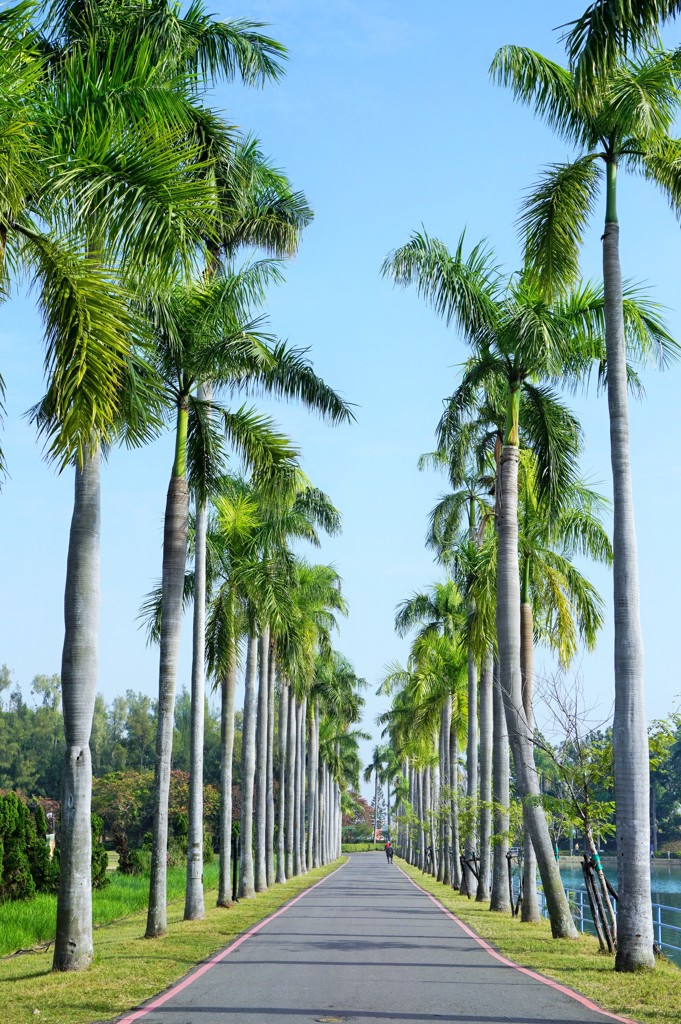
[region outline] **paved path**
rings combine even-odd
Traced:
[[[581,1003],[559,990],[495,958],[380,854],[354,854],[347,864],[235,947],[221,960],[199,970],[195,979],[184,983],[161,1003],[123,1019],[148,1024],[307,1024],[318,1021],[350,1021],[354,1024],[378,1024],[396,1021],[405,1024],[607,1024],[608,1020],[623,1020]]]

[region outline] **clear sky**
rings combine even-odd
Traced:
[[[337,643],[369,682],[366,729],[384,706],[373,694],[387,662],[406,657],[407,645],[392,632],[395,604],[436,579],[437,571],[423,545],[427,513],[445,488],[445,480],[416,470],[418,454],[431,449],[443,398],[453,391],[466,348],[413,294],[397,291],[378,274],[383,257],[421,226],[453,245],[464,226],[472,243],[486,236],[510,272],[520,261],[514,224],[520,198],[542,164],[570,156],[566,146],[488,79],[487,68],[498,46],[515,41],[561,58],[559,38],[553,28],[580,14],[587,0],[494,0],[473,8],[441,0],[419,5],[403,0],[248,0],[234,5],[217,0],[210,7],[220,17],[244,17],[269,23],[269,33],[290,48],[289,72],[281,83],[256,92],[230,86],[216,90],[213,100],[230,120],[260,137],[263,148],[307,196],[316,214],[296,260],[287,268],[287,283],[270,294],[271,331],[299,346],[310,347],[316,370],[358,408],[356,425],[332,430],[294,407],[269,407],[304,452],[304,467],[315,484],[327,491],[344,515],[344,532],[314,556],[337,565],[351,610]],[[63,631],[62,600],[73,483],[71,471],[60,476],[42,461],[33,430],[22,415],[42,394],[41,328],[30,298],[18,296],[0,310],[0,362],[8,390],[3,440],[11,475],[0,496],[3,589],[0,619],[0,662],[6,662],[26,692],[34,674],[59,672]],[[147,648],[135,619],[142,597],[160,574],[163,509],[173,447],[167,436],[142,452],[114,452],[104,472],[100,689],[107,700],[128,688],[156,693],[158,652]],[[681,367],[663,374],[646,373],[647,400],[631,406],[632,446],[646,655],[647,707],[650,718],[667,714],[681,690],[675,641],[681,544],[676,531],[681,503],[681,469],[674,425],[679,403]],[[625,180],[619,190],[623,267],[627,277],[647,283],[681,338],[678,284],[681,248],[678,225],[662,198],[645,181]],[[584,472],[610,493],[606,401],[593,393],[572,400],[588,435]],[[592,576],[608,600],[608,621],[597,650],[580,663],[586,687],[608,712],[613,692],[610,574],[599,569]],[[601,210],[586,241],[585,274],[599,274]],[[180,684],[190,682],[190,628],[185,629]]]

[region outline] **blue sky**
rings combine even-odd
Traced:
[[[383,705],[373,694],[386,663],[405,656],[407,646],[392,629],[395,604],[438,575],[423,544],[427,513],[445,487],[445,480],[416,470],[417,456],[430,449],[443,398],[453,391],[466,348],[413,294],[397,291],[378,274],[383,257],[421,226],[453,245],[464,226],[471,242],[487,237],[510,272],[519,265],[515,221],[520,198],[543,164],[568,157],[567,147],[488,79],[487,68],[498,46],[515,41],[561,58],[556,25],[580,14],[586,3],[491,0],[479,10],[446,2],[254,0],[235,5],[215,1],[211,8],[221,17],[245,17],[269,23],[269,33],[289,47],[290,63],[283,82],[257,92],[235,87],[218,88],[212,99],[231,121],[261,138],[263,148],[307,195],[316,215],[284,285],[272,291],[269,312],[272,331],[296,345],[310,347],[316,370],[356,406],[357,424],[332,430],[296,407],[267,407],[303,449],[305,469],[315,484],[327,491],[344,515],[344,532],[314,556],[337,565],[351,610],[337,643],[369,682],[366,728]],[[0,653],[26,691],[34,674],[59,672],[63,625],[62,600],[73,481],[44,463],[24,411],[42,395],[41,328],[29,296],[19,296],[3,306],[0,321],[0,360],[8,391],[3,441],[11,473],[0,497],[3,575]],[[108,700],[128,687],[154,694],[157,684],[157,651],[147,648],[135,620],[142,597],[160,572],[163,509],[173,447],[167,436],[142,452],[114,452],[104,473],[100,690]],[[632,446],[646,654],[647,707],[650,718],[667,714],[681,690],[675,644],[680,545],[675,530],[681,498],[681,476],[675,429],[681,367],[663,374],[646,373],[647,400],[631,407]],[[620,187],[622,258],[626,276],[647,284],[681,338],[678,279],[681,250],[678,225],[661,197],[644,181],[624,180]],[[593,393],[572,399],[588,436],[583,471],[610,493],[606,402]],[[608,600],[608,622],[595,653],[580,660],[586,689],[608,711],[613,694],[610,576],[599,569],[592,577]],[[599,274],[601,211],[586,239],[584,274]],[[190,628],[185,629],[180,684],[189,682]]]

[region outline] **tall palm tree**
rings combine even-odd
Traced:
[[[239,274],[218,275],[197,286],[177,286],[167,297],[162,310],[153,311],[158,373],[167,387],[168,403],[175,413],[175,450],[164,520],[159,682],[152,858],[147,934],[150,938],[163,934],[166,926],[166,875],[167,817],[176,679],[183,605],[189,505],[188,462],[195,478],[204,478],[203,489],[207,491],[222,469],[223,444],[211,414],[219,407],[199,402],[193,392],[200,381],[211,378],[215,389],[231,387],[245,379],[262,379],[277,358],[263,348],[263,340],[254,334],[248,312],[252,291],[262,286],[261,266],[256,265]],[[226,438],[259,474],[291,476],[297,454],[288,442],[272,430],[270,423],[243,407],[237,410],[219,409]]]
[[[195,158],[195,148],[187,141],[198,112],[189,93],[175,82],[159,83],[149,59],[149,36],[135,40],[123,29],[114,37],[105,20],[89,26],[85,18],[67,38],[61,23],[44,26],[51,39],[42,49],[49,57],[43,96],[54,112],[44,138],[51,149],[51,185],[55,227],[68,231],[80,259],[101,275],[106,264],[116,265],[119,277],[136,278],[136,294],[150,294],[170,267],[194,257],[214,208],[212,189],[191,180],[188,170]],[[138,441],[148,437],[150,425],[143,426],[144,390],[139,381],[150,376],[147,368],[135,382],[129,355],[133,331],[125,344],[110,347],[106,332],[99,335],[106,347],[88,343],[90,332],[80,333],[75,309],[64,300],[73,289],[64,289],[59,299],[70,336],[66,347],[49,365],[48,393],[35,413],[42,432],[49,436],[50,450],[62,463],[75,462],[76,484],[65,593],[65,634],[63,658],[64,719],[68,750],[64,778],[64,806],[72,811],[65,818],[54,969],[76,969],[86,966],[92,955],[89,846],[90,765],[88,751],[97,672],[99,521],[99,468],[101,447],[125,435],[125,421],[134,417]],[[76,280],[77,266],[67,252],[56,266]],[[47,311],[58,296],[42,295]],[[50,349],[59,337],[51,326]]]
[[[554,297],[546,290],[552,279],[541,281],[532,263],[505,287],[490,254],[478,246],[465,258],[462,238],[452,256],[440,242],[415,234],[410,243],[387,260],[385,269],[401,283],[415,283],[421,292],[469,335],[478,354],[468,368],[460,389],[464,402],[484,384],[488,389],[495,379],[506,391],[507,418],[498,480],[502,501],[499,518],[498,623],[500,672],[517,775],[529,817],[535,820],[530,829],[549,906],[554,905],[553,930],[573,932],[541,808],[532,805],[539,795],[532,754],[531,733],[522,708],[519,613],[520,603],[517,536],[517,484],[519,424],[536,434],[535,452],[539,460],[538,486],[550,501],[559,503],[561,482],[572,477],[579,444],[574,422],[558,401],[550,382],[581,379],[593,359],[602,360],[605,354],[602,339],[607,301],[599,289],[586,285]],[[629,295],[623,305],[624,327],[633,347],[645,351],[655,345],[670,345],[669,337],[652,304]],[[545,383],[532,383],[533,374]]]
[[[653,967],[647,794],[649,790],[647,728],[644,705],[643,649],[641,632],[637,550],[632,496],[627,390],[627,348],[635,344],[638,356],[655,354],[663,363],[674,350],[666,330],[642,322],[640,332],[628,332],[619,253],[619,224],[616,189],[619,166],[644,174],[662,189],[675,209],[681,208],[681,188],[678,176],[679,142],[670,135],[679,107],[679,55],[656,51],[616,63],[589,88],[580,88],[572,72],[523,47],[505,47],[496,54],[491,73],[556,128],[561,136],[582,152],[574,162],[551,166],[529,198],[523,217],[528,252],[540,278],[566,288],[575,278],[584,227],[593,210],[604,170],[606,191],[603,261],[605,352],[613,482],[615,650],[615,701],[614,728],[619,890],[617,970]],[[651,26],[651,13],[674,14],[670,6],[637,7],[645,25]],[[637,28],[632,9],[624,24]],[[615,32],[610,46],[617,47],[623,36]]]
[[[311,220],[311,213],[303,195],[294,192],[288,180],[264,159],[254,139],[237,142],[230,158],[217,161],[207,168],[207,173],[215,176],[219,197],[219,225],[215,229],[218,245],[210,238],[205,239],[210,256],[203,275],[210,278],[244,246],[255,246],[274,256],[290,256],[296,251],[301,230]],[[192,651],[192,713],[187,876],[185,919],[201,918],[204,913],[203,888],[203,718],[205,679],[205,631],[206,495],[199,486],[195,495],[196,507],[194,538],[194,623]],[[273,806],[271,740],[268,745],[268,827],[273,830]],[[268,699],[274,704],[274,660],[268,658]],[[198,386],[197,398],[208,402],[213,398],[212,385],[205,383]],[[268,862],[269,885],[273,882],[273,864]],[[273,707],[268,716],[269,730],[273,724]]]
[[[281,636],[286,678],[299,696],[309,693],[314,671],[314,656],[322,640],[335,625],[332,609],[346,613],[345,603],[340,593],[340,581],[334,570],[323,566],[308,566],[304,563],[294,561],[288,547],[292,541],[304,539],[318,548],[320,528],[332,535],[340,531],[340,515],[325,494],[307,485],[287,501],[282,500],[265,503],[266,523],[263,533],[268,534],[264,549],[268,557],[279,558],[288,577],[290,604],[286,618],[277,626],[267,622],[265,627],[270,634],[270,650],[264,656],[273,666],[279,654],[277,640]],[[264,695],[261,689],[258,722],[258,766],[256,782],[257,807],[256,824],[256,889],[267,887],[267,863],[273,873],[273,778],[268,774],[273,763],[273,756],[269,752],[270,718]],[[270,807],[267,800],[268,789],[271,794]],[[272,822],[268,830],[268,815]],[[266,691],[269,696],[269,682]]]
[[[374,780],[374,804],[373,833],[372,842],[376,842],[378,830],[379,802],[379,795],[381,783],[381,778],[383,774],[383,765],[386,758],[386,749],[381,745],[375,745],[372,754],[372,759],[364,768],[363,778],[366,783],[370,782],[373,775]]]

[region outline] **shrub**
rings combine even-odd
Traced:
[[[2,877],[0,883],[0,899],[7,900],[30,899],[35,895],[36,889],[27,852],[27,834],[30,835],[30,816],[27,808],[15,793],[9,793],[0,799],[0,835],[3,845]],[[32,833],[35,835],[35,826]]]
[[[93,889],[100,889],[109,884],[109,879],[107,875],[108,863],[108,856],[102,841],[103,825],[103,819],[93,812],[91,818],[92,846],[92,885]]]

